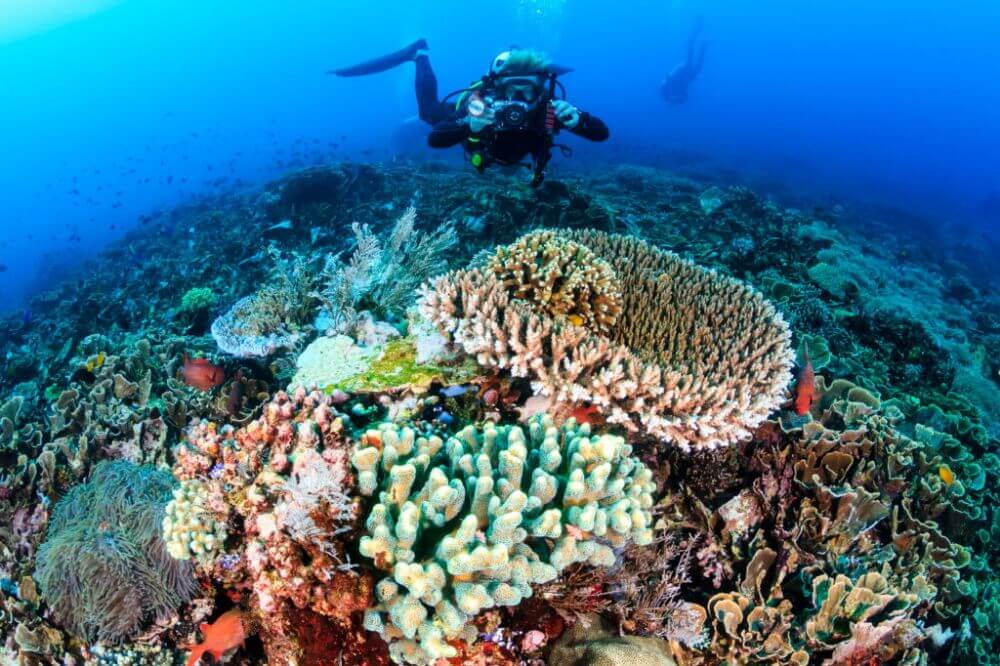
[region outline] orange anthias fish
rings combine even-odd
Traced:
[[[809,358],[808,351],[803,348],[804,364],[799,372],[796,383],[794,405],[796,414],[801,416],[808,413],[812,405],[815,398],[815,375],[813,367]]]
[[[187,666],[195,666],[207,651],[217,662],[222,654],[238,646],[242,646],[246,637],[243,625],[240,609],[232,609],[225,612],[211,624],[203,623],[199,627],[203,635],[203,641],[198,644],[186,646],[191,652],[187,662]]]
[[[190,359],[186,353],[183,355],[184,365],[182,371],[185,384],[203,391],[207,391],[223,383],[225,379],[225,371],[220,367],[212,364],[205,358]]]

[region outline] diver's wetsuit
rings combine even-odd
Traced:
[[[688,100],[688,89],[699,74],[704,64],[707,43],[703,41],[698,41],[702,26],[702,22],[700,18],[689,36],[686,60],[675,68],[667,77],[661,87],[661,93],[665,100],[672,104],[682,104]]]
[[[475,138],[479,140],[474,147],[478,148],[487,147],[491,158],[502,164],[516,164],[529,155],[538,160],[549,148],[545,132],[526,130],[510,130],[497,133],[490,125],[474,136],[467,122],[463,122],[465,111],[439,100],[437,82],[427,56],[422,55],[415,58],[416,68],[416,93],[420,118],[433,126],[428,138],[428,145],[435,148],[448,148]],[[605,141],[609,136],[609,130],[603,121],[591,114],[581,111],[578,125],[568,129],[556,120],[556,129],[565,129],[590,141]],[[533,112],[538,116],[532,126],[543,127],[545,107],[539,107]]]

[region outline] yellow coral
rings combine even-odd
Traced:
[[[178,488],[174,490],[172,499],[167,505],[162,523],[163,537],[170,555],[176,559],[195,559],[207,562],[211,561],[222,548],[227,535],[225,524],[219,521],[209,507],[208,485],[198,480],[183,480]]]

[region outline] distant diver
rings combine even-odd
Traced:
[[[699,74],[704,64],[707,42],[698,39],[701,32],[703,20],[699,17],[688,39],[687,54],[686,61],[676,66],[661,85],[661,94],[668,103],[678,105],[685,103],[688,98],[688,89]]]
[[[492,164],[503,166],[522,165],[532,169],[532,185],[537,186],[543,181],[546,167],[551,157],[555,135],[562,129],[592,141],[605,141],[609,136],[607,125],[595,116],[580,110],[565,100],[565,90],[557,77],[572,70],[553,64],[539,51],[513,48],[500,54],[493,60],[487,74],[469,86],[439,99],[437,80],[430,64],[426,39],[421,39],[400,50],[366,62],[327,72],[346,77],[368,75],[384,71],[410,61],[416,64],[415,88],[420,119],[433,127],[426,140],[432,148],[445,148],[462,144],[471,164],[481,173]],[[568,155],[568,147],[558,146]]]

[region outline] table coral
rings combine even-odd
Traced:
[[[420,304],[422,314],[483,367],[505,370],[515,376],[531,378],[534,387],[558,404],[594,403],[609,422],[656,436],[684,449],[718,447],[742,440],[782,402],[793,357],[788,327],[773,306],[747,286],[628,237],[588,232],[566,232],[564,237],[588,247],[615,269],[625,302],[621,314],[606,336],[585,327],[554,320],[534,302],[520,300],[493,272],[473,269],[454,271],[424,286]]]
[[[367,536],[361,538],[360,552],[388,575],[376,584],[377,606],[366,613],[365,626],[388,640],[395,661],[422,664],[457,654],[447,641],[458,638],[471,643],[477,635],[469,620],[482,610],[496,606],[514,606],[532,594],[532,585],[552,581],[568,565],[580,562],[606,567],[615,564],[614,547],[628,543],[647,544],[651,541],[652,476],[620,436],[591,434],[589,426],[569,421],[558,427],[550,417],[538,415],[526,427],[485,425],[481,431],[469,425],[447,439],[388,422],[364,433],[351,456],[361,494],[379,497],[366,518]]]

